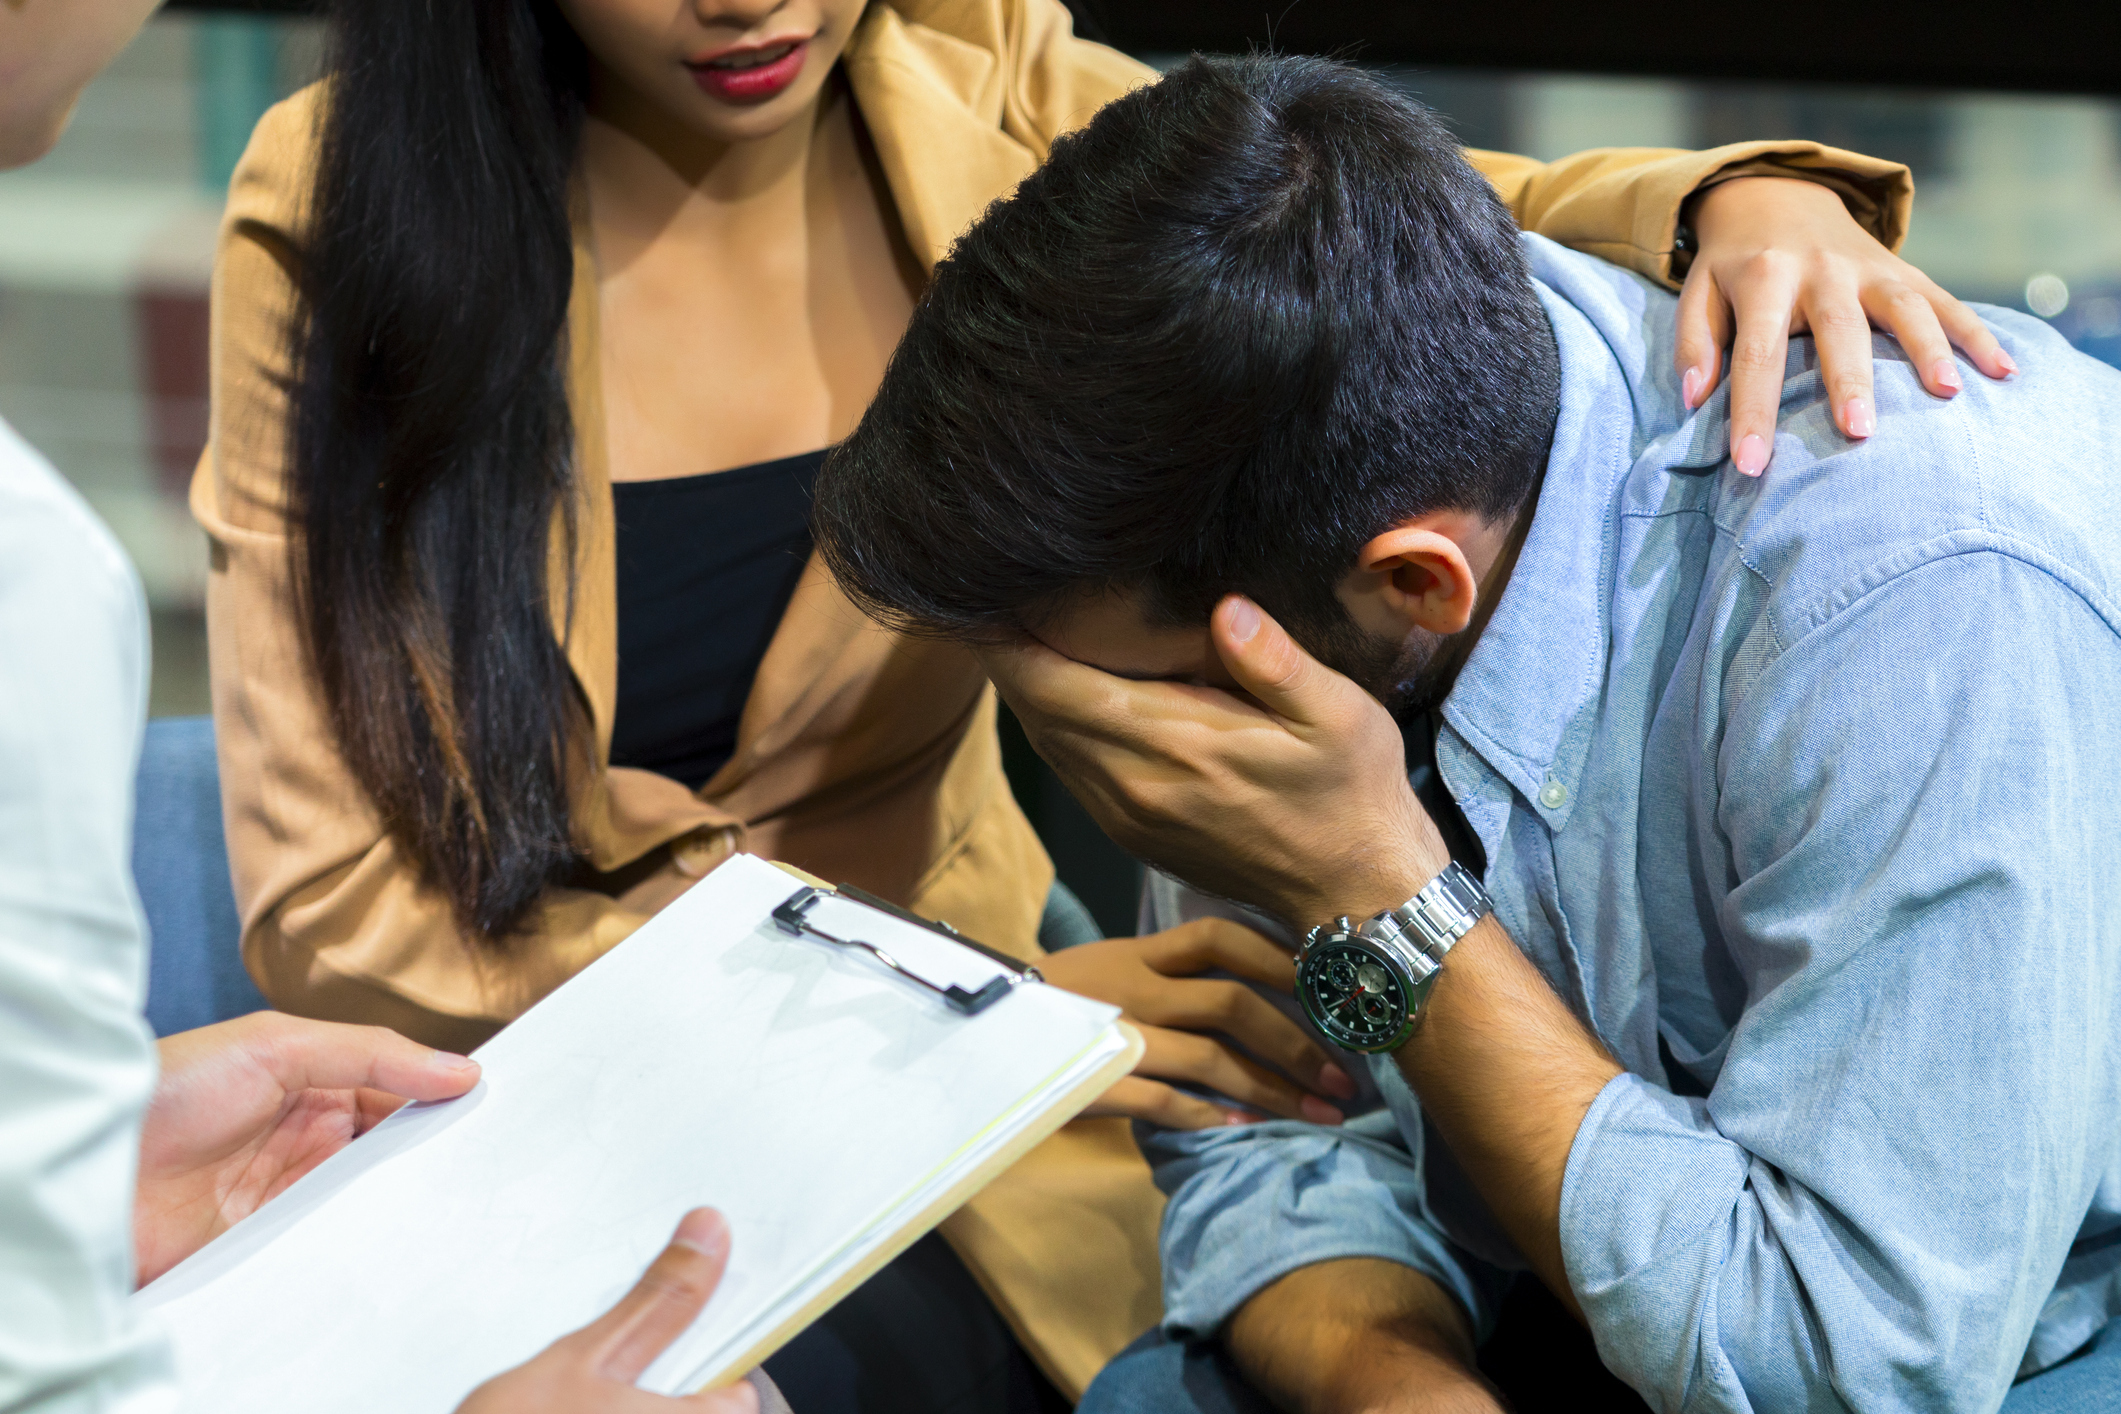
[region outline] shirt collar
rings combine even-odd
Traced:
[[[1445,720],[1557,830],[1565,824],[1577,796],[1579,778],[1594,730],[1610,640],[1610,584],[1617,543],[1620,490],[1639,454],[1664,439],[1675,465],[1685,465],[1723,435],[1720,417],[1684,418],[1671,371],[1668,295],[1611,266],[1526,236],[1538,293],[1553,329],[1562,366],[1560,408],[1547,469],[1519,559],[1492,617],[1442,707]]]

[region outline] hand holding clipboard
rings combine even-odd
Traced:
[[[791,876],[753,857],[736,857],[482,1048],[483,1083],[462,1100],[404,1109],[137,1297],[170,1327],[187,1387],[219,1414],[449,1410],[480,1381],[593,1320],[635,1281],[683,1212],[706,1203],[726,1213],[735,1239],[717,1298],[642,1374],[642,1388],[676,1394],[724,1382],[747,1370],[1126,1073],[1142,1044],[1111,1007],[1024,980],[1023,970],[936,929],[827,889],[791,890]],[[948,1002],[952,986],[976,998],[1000,978],[1005,996],[967,1013]],[[887,970],[870,949],[823,942],[811,930],[871,944],[899,965]],[[773,913],[801,896],[800,927],[792,935]]]

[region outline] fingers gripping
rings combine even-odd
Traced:
[[[1323,1051],[1296,1022],[1270,1002],[1242,984],[1226,983],[1232,994],[1225,1005],[1229,1018],[1223,1029],[1252,1052],[1307,1087],[1347,1096],[1341,1088],[1345,1081]]]
[[[720,1281],[729,1254],[729,1231],[719,1213],[697,1208],[683,1217],[671,1242],[631,1290],[598,1320],[554,1342],[535,1358],[489,1381],[459,1406],[459,1414],[539,1414],[543,1411],[603,1411],[607,1414],[648,1414],[658,1410],[685,1408],[717,1414],[759,1414],[760,1390],[748,1380],[679,1399],[652,1394],[635,1387],[640,1376],[701,1311]],[[774,1407],[785,1414],[784,1402]]]
[[[1137,1076],[1127,1076],[1114,1083],[1093,1109],[1097,1113],[1121,1115],[1165,1128],[1184,1131],[1210,1129],[1244,1122],[1249,1116],[1178,1090],[1167,1084]]]
[[[1149,1047],[1139,1073],[1196,1085],[1225,1096],[1259,1113],[1337,1124],[1343,1119],[1339,1110],[1250,1058],[1240,1055],[1221,1042],[1185,1031],[1143,1028]]]
[[[712,1209],[695,1209],[684,1216],[673,1239],[631,1290],[610,1311],[575,1336],[587,1349],[593,1371],[602,1377],[631,1384],[700,1313],[721,1279],[730,1251],[730,1234],[725,1220]]]
[[[1223,1033],[1293,1077],[1307,1082],[1317,1077],[1326,1064],[1326,1056],[1289,1017],[1242,983],[1216,980],[1190,984],[1163,1023],[1191,1031]]]
[[[1798,281],[1796,270],[1786,261],[1762,257],[1753,262],[1743,286],[1732,293],[1737,319],[1730,362],[1730,445],[1734,463],[1743,474],[1756,477],[1765,470],[1771,454],[1785,368],[1790,327],[1797,305]]]
[[[1695,263],[1682,289],[1677,312],[1677,335],[1675,347],[1675,368],[1680,377],[1683,405],[1690,411],[1701,406],[1717,387],[1723,346],[1730,340],[1729,308],[1706,263]]]
[[[1954,344],[1965,350],[1978,369],[1996,379],[2015,371],[1992,333],[1972,311],[1926,278],[1912,273],[1909,283],[1895,282],[1865,293],[1865,307],[1874,322],[1894,334],[1926,389],[1935,396],[1949,398],[1962,390],[1963,383],[1951,350]]]
[[[1805,315],[1813,335],[1823,384],[1828,391],[1834,421],[1847,436],[1859,439],[1870,437],[1877,429],[1873,388],[1873,349],[1870,319],[1863,308],[1854,283],[1814,294]]]
[[[259,1043],[252,1052],[284,1090],[292,1093],[307,1089],[370,1089],[419,1100],[439,1100],[463,1094],[476,1083],[480,1068],[470,1058],[438,1051],[410,1040],[384,1027],[330,1023],[266,1012],[258,1025]]]
[[[1959,391],[1961,385],[1949,343],[1937,313],[1927,298],[1907,285],[1896,282],[1878,289],[1864,291],[1864,306],[1868,320],[1893,336],[1927,390],[1938,396],[1949,396]]]
[[[1145,1057],[1145,1066],[1153,1064],[1153,1074],[1164,1079],[1191,1084],[1222,1095],[1255,1112],[1289,1118],[1307,1117],[1301,1108],[1306,1097],[1298,1087],[1253,1062],[1240,1057],[1219,1042],[1184,1031],[1166,1031],[1151,1041],[1157,1051],[1153,1061]]]
[[[1962,350],[1985,376],[2000,381],[2018,372],[2016,362],[2003,348],[1993,332],[1970,307],[1947,293],[1926,276],[1918,276],[1914,281],[1917,291],[1932,307],[1952,343]],[[1925,373],[1942,372],[1941,364]],[[1933,386],[1932,391],[1945,391]]]
[[[702,1392],[685,1399],[684,1407],[714,1414],[791,1414],[785,1400],[777,1398],[769,1404],[762,1396],[759,1387],[752,1381],[758,1377],[758,1371],[753,1376],[721,1389]]]
[[[1283,949],[1253,929],[1227,919],[1205,918],[1182,924],[1145,940],[1145,958],[1153,969],[1169,977],[1186,976],[1218,968],[1250,981],[1286,992],[1294,990],[1294,959]]]
[[[1243,983],[1214,979],[1174,985],[1167,1002],[1150,1021],[1163,1026],[1223,1032],[1296,1082],[1329,1097],[1347,1099],[1355,1095],[1355,1085],[1295,1021]],[[1200,919],[1142,941],[1153,945],[1146,957],[1153,969],[1178,980],[1216,967],[1243,978],[1247,982],[1289,993],[1294,989],[1294,962],[1288,953],[1258,932],[1227,919]]]

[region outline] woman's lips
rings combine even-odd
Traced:
[[[733,104],[755,104],[771,99],[790,86],[801,73],[807,53],[807,41],[794,41],[725,52],[707,60],[687,64],[698,86],[710,96]]]

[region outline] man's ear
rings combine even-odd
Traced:
[[[1456,634],[1470,625],[1478,602],[1479,582],[1459,539],[1475,526],[1471,518],[1450,511],[1417,516],[1377,535],[1358,551],[1357,566],[1341,596],[1368,600],[1368,613],[1351,603],[1358,620],[1388,614],[1399,623],[1440,635]]]

